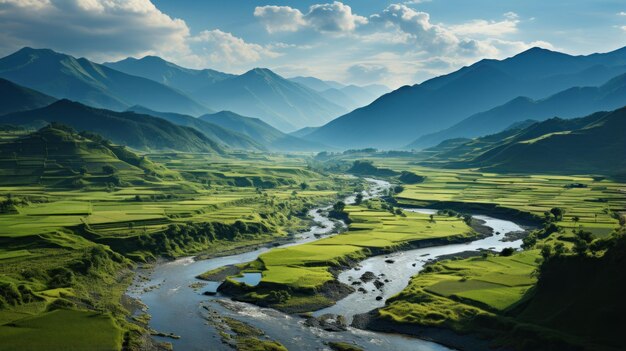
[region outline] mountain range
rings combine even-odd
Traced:
[[[143,150],[169,150],[189,152],[204,152],[221,154],[225,151],[219,144],[195,129],[174,124],[161,118],[130,112],[118,112],[90,107],[77,102],[62,99],[52,104],[42,108],[8,114],[0,117],[0,124],[7,124],[37,127],[53,122],[57,122],[71,127],[80,132],[87,131],[96,133],[115,143]]]
[[[155,111],[141,106],[134,106],[126,110],[131,112],[158,117],[166,120],[177,125],[193,128],[204,134],[208,138],[218,142],[225,146],[234,149],[258,151],[262,151],[267,150],[265,146],[245,135],[223,127],[213,123],[208,122],[202,119],[182,114],[162,112]]]
[[[443,140],[463,137],[468,138],[495,133],[514,123],[528,119],[541,120],[556,116],[563,118],[571,118],[592,113],[596,111],[612,110],[626,105],[626,74],[623,74],[598,87],[573,87],[543,99],[537,100],[526,97],[519,97],[493,109],[473,115],[467,118],[451,127],[433,134],[424,135],[409,145],[408,148],[417,149],[435,145]]]
[[[597,112],[585,117],[570,119],[553,118],[540,122],[528,123],[491,135],[470,140],[454,139],[446,141],[433,148],[426,150],[431,156],[422,164],[458,168],[480,168],[487,171],[504,172],[578,174],[593,173],[613,175],[626,174],[626,160],[621,156],[626,149],[626,107],[609,112]]]
[[[242,115],[258,117],[274,127],[284,131],[291,131],[308,126],[319,126],[348,111],[348,109],[330,101],[314,90],[303,85],[284,78],[268,69],[262,68],[255,68],[241,75],[234,75],[211,70],[196,70],[184,68],[154,56],[149,56],[139,59],[129,58],[124,60],[104,64],[108,67],[133,75],[153,80],[181,91],[217,111],[228,110]]]
[[[140,105],[157,110],[163,110],[196,115],[202,114],[211,111],[182,92],[149,79],[130,75],[120,72],[103,65],[92,62],[84,58],[77,58],[47,49],[24,48],[0,60],[0,76],[25,87],[30,88],[59,99],[65,98],[80,102],[91,106],[120,111],[134,105]]]
[[[366,106],[382,95],[390,91],[388,87],[379,84],[375,84],[363,86],[352,85],[345,85],[339,82],[322,80],[314,77],[305,77],[299,76],[288,79],[292,81],[298,83],[318,92],[322,96],[328,100],[338,105],[342,106],[351,111],[359,107]]]
[[[57,100],[50,96],[41,93],[37,91],[20,86],[10,81],[0,78],[0,95],[2,98],[0,105],[0,115],[15,112],[23,111],[43,107],[52,103]]]
[[[291,151],[319,151],[329,148],[321,144],[309,141],[284,133],[261,120],[257,118],[247,117],[228,111],[222,111],[217,113],[202,115],[199,119],[242,134],[259,143],[269,150],[286,152]]]
[[[539,48],[533,48],[504,60],[485,59],[447,75],[434,78],[413,86],[404,86],[379,98],[370,105],[357,109],[332,121],[305,137],[310,140],[341,148],[363,148],[367,147],[390,148],[400,148],[422,136],[450,127],[468,117],[503,104],[519,96],[525,96],[531,99],[541,99],[572,87],[583,86],[599,86],[610,79],[626,72],[626,48],[607,53],[584,56],[574,56]]]

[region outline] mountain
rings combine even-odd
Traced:
[[[184,92],[188,94],[192,94],[201,89],[220,81],[234,77],[233,75],[209,69],[196,70],[182,67],[156,56],[147,56],[140,59],[133,58],[129,58],[116,62],[105,63],[104,65],[124,73],[149,79],[174,88]]]
[[[568,89],[541,100],[536,100],[526,97],[519,97],[493,109],[473,115],[445,130],[422,136],[407,147],[417,149],[437,144],[443,140],[462,137],[469,138],[494,133],[513,123],[527,119],[544,120],[549,117],[558,116],[564,118],[570,118],[602,110],[612,110],[626,105],[626,74],[623,74],[598,87],[577,87]]]
[[[378,84],[374,84],[365,86],[347,85],[332,81],[326,81],[313,77],[294,77],[288,79],[315,91],[328,100],[349,110],[368,105],[382,95],[390,91],[388,87]]]
[[[610,112],[598,112],[583,118],[569,119],[554,118],[539,122],[522,129],[507,131],[486,137],[478,138],[447,151],[448,155],[439,155],[435,158],[443,159],[455,154],[464,160],[448,162],[447,167],[478,167],[487,171],[503,172],[532,173],[585,174],[593,173],[610,175],[626,173],[626,160],[621,156],[626,148],[626,107]],[[462,150],[471,150],[475,150],[462,156]],[[490,139],[491,145],[484,143]]]
[[[0,115],[43,107],[53,103],[56,99],[31,89],[20,86],[10,81],[0,78]]]
[[[232,130],[245,135],[268,149],[275,151],[318,151],[328,149],[326,146],[316,143],[304,140],[294,136],[286,134],[271,126],[258,118],[245,117],[229,111],[224,111],[213,114],[202,115],[199,119],[215,124],[227,129]]]
[[[179,126],[160,118],[129,112],[117,112],[89,107],[79,103],[63,99],[43,108],[5,115],[0,117],[0,124],[27,125],[41,124],[42,121],[62,123],[82,132],[87,131],[96,133],[116,143],[137,149],[148,150],[171,150],[187,152],[200,152],[223,153],[223,149],[214,141],[195,129]]]
[[[260,151],[265,150],[264,146],[245,135],[206,121],[186,115],[180,114],[154,111],[141,106],[134,106],[126,110],[140,114],[158,117],[166,120],[177,125],[193,128],[201,132],[208,138],[218,142],[233,149],[252,150]]]
[[[79,135],[65,126],[51,125],[37,131],[9,141],[0,143],[0,171],[4,175],[2,185],[26,185],[41,184],[49,186],[80,187],[91,184],[98,183],[103,186],[109,183],[120,185],[120,181],[133,181],[147,173],[155,174],[159,172],[158,167],[145,158],[140,157],[123,147],[112,145],[107,141],[96,135]]]
[[[318,129],[318,127],[305,127],[290,133],[288,134],[299,138],[303,138],[307,135]]]
[[[403,147],[423,135],[447,128],[474,114],[491,109],[519,96],[526,96],[532,99],[542,98],[574,86],[597,86],[620,74],[626,73],[626,48],[607,53],[584,56],[573,56],[544,49],[534,48],[503,60],[483,60],[450,74],[438,77],[413,86],[405,86],[381,97],[368,106],[353,111],[334,120],[307,136],[308,139],[343,148],[362,148],[366,147],[393,148]]]
[[[321,96],[316,92],[301,85],[287,80],[267,69],[256,68],[238,76],[223,80],[197,91],[194,95],[198,100],[215,109],[232,111],[239,114],[258,117],[276,128],[285,131],[292,131],[307,126],[319,126],[346,112],[346,109],[332,103]]]
[[[341,83],[333,81],[328,81],[322,80],[318,78],[312,77],[308,77],[298,76],[287,79],[291,81],[305,86],[310,89],[320,92],[330,89],[340,89],[346,86]]]
[[[130,75],[115,70],[104,65],[94,63],[84,58],[77,58],[45,49],[24,48],[0,60],[0,77],[7,79],[24,86],[41,92],[57,98],[66,98],[97,107],[120,111],[134,105],[140,105],[157,110],[166,110],[195,115],[206,113],[208,109],[195,101],[184,93],[149,79]]]

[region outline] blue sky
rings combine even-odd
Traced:
[[[382,1],[367,0],[339,1],[174,0],[18,0],[0,0],[0,54],[8,54],[22,46],[47,47],[78,56],[84,56],[99,62],[154,54],[187,67],[210,68],[237,73],[256,67],[268,67],[285,76],[306,75],[358,84],[382,83],[394,88],[404,84],[413,84],[485,58],[506,58],[533,46],[540,46],[573,54],[585,54],[610,51],[626,45],[626,2],[621,0],[446,0]]]

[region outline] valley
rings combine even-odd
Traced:
[[[227,351],[406,351],[622,351],[621,331],[626,327],[626,53],[623,38],[625,12],[611,4],[568,4],[557,20],[523,11],[538,4],[447,4],[437,1],[412,1],[384,6],[372,2],[315,4],[235,2],[89,1],[0,1],[0,322],[0,351]],[[571,16],[586,18],[594,19],[560,28]]]

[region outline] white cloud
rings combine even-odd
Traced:
[[[47,47],[76,54],[102,58],[170,51],[187,52],[185,40],[190,31],[184,21],[169,16],[163,13],[147,0],[0,0],[0,51],[12,51],[21,46]]]
[[[626,16],[626,11],[622,11],[616,14],[619,16]]]
[[[276,6],[269,5],[267,6],[255,7],[254,16],[260,18],[266,29],[269,33],[280,32],[293,32],[298,30],[302,27],[306,25],[306,21],[304,19],[304,15],[297,9],[292,8],[288,6]]]
[[[626,26],[621,26],[620,28],[624,31],[626,31]]]
[[[511,20],[515,20],[519,18],[519,15],[517,13],[510,11],[503,14],[504,17]]]
[[[353,65],[347,68],[347,72],[351,81],[365,84],[373,82],[377,82],[385,78],[389,73],[389,68],[383,65],[379,64],[374,64],[363,63],[359,64]]]
[[[114,60],[130,56],[158,55],[177,63],[199,68],[210,66],[220,69],[247,69],[244,66],[266,58],[273,58],[278,56],[277,50],[287,48],[279,44],[263,46],[245,41],[241,38],[220,30],[203,31],[193,36],[184,20],[171,17],[161,11],[149,0],[0,0],[0,54],[8,54],[24,46],[43,47],[78,56],[86,56],[95,61]]]
[[[195,54],[201,58],[206,58],[211,64],[219,63],[224,61],[229,67],[256,62],[263,58],[274,58],[279,56],[279,54],[266,47],[257,44],[244,42],[246,41],[229,33],[224,32],[218,29],[209,31],[205,30],[188,40],[192,43],[200,43],[200,53]]]
[[[366,18],[352,13],[351,7],[340,2],[336,1],[331,4],[317,4],[310,7],[309,12],[304,16],[310,25],[318,31],[329,32],[346,32],[353,31],[358,25],[368,23]]]
[[[254,16],[260,19],[269,33],[282,32],[294,32],[304,28],[309,28],[321,32],[351,32],[358,26],[367,23],[367,18],[352,13],[351,7],[341,2],[336,1],[332,3],[318,4],[311,5],[307,13],[303,14],[300,10],[287,6],[275,6],[271,5],[256,7],[254,12]]]
[[[477,19],[462,24],[450,26],[451,31],[458,35],[469,36],[475,35],[496,37],[500,37],[515,33],[518,31],[517,25],[519,21],[515,19],[508,19],[501,21],[490,21],[481,19]]]
[[[414,43],[422,49],[437,52],[447,50],[455,46],[459,43],[459,39],[451,31],[444,27],[430,22],[430,14],[417,11],[404,5],[392,4],[380,13],[370,16],[370,22],[374,23],[383,24],[383,29],[392,27],[398,29],[412,37]]]

